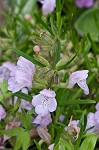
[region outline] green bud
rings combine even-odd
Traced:
[[[38,55],[34,57],[36,58],[35,59],[41,63],[46,66],[50,66],[49,62],[44,58],[42,56]]]
[[[56,69],[59,70],[57,69],[61,70],[59,69],[64,67],[63,66],[67,64],[67,62],[71,59],[68,57],[65,58],[60,60],[56,65]]]

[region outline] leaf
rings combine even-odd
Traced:
[[[60,137],[59,143],[55,146],[54,150],[74,150],[74,146],[73,145],[70,141],[66,141],[61,138]]]
[[[75,27],[79,34],[83,36],[83,35],[87,35],[89,33],[91,37],[94,41],[98,41],[99,33],[99,8],[92,8],[94,9],[90,9],[84,12],[78,19],[75,23]]]
[[[54,35],[51,29],[48,25],[48,24],[43,21],[38,15],[34,14],[34,16],[37,20],[37,21],[43,25],[51,35]]]
[[[4,94],[8,91],[8,85],[6,80],[3,80],[3,82],[0,82],[0,88]]]
[[[22,110],[21,116],[22,126],[25,128],[27,128],[27,124],[26,121],[27,123],[26,117],[27,119],[26,114],[26,113],[24,109],[20,109]]]
[[[89,136],[85,139],[81,145],[80,150],[94,150],[97,139],[97,135],[96,134],[92,134],[94,135]]]
[[[23,140],[24,138],[23,142],[23,146],[22,144],[23,150],[27,150],[29,146],[30,141],[30,137],[29,132],[25,131],[23,135]]]
[[[34,144],[35,143],[38,150],[42,150],[40,146],[36,140],[34,140]]]
[[[45,67],[46,66],[42,64],[36,60],[34,59],[36,58],[32,57],[25,53],[14,47],[11,49],[16,52],[18,54],[22,56],[33,63],[41,67]]]
[[[65,60],[64,59],[59,61],[56,65],[56,68],[58,71],[64,69],[74,60],[78,53],[74,55],[69,61]]]
[[[55,64],[57,64],[59,62],[60,58],[61,45],[59,39],[57,39],[55,44],[54,47],[56,55],[54,56],[56,56],[55,59]]]
[[[94,100],[90,100],[86,99],[82,100],[81,99],[77,99],[77,100],[68,101],[67,104],[78,104],[76,105],[81,104],[93,104],[97,102]]]
[[[19,150],[22,145],[23,141],[23,137],[21,136],[22,137],[17,137],[15,145],[14,150]]]
[[[21,135],[23,133],[24,129],[19,127],[14,127],[16,128],[13,128],[9,130],[0,130],[1,133],[4,134],[5,134],[9,136],[14,136]]]
[[[27,101],[31,101],[32,100],[32,96],[26,94],[21,92],[17,92],[13,94],[13,96],[17,96],[19,98],[23,99]]]

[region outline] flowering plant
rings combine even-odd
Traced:
[[[98,147],[99,129],[99,85],[99,52],[98,48],[99,42],[98,35],[99,37],[99,30],[98,25],[99,19],[98,15],[99,11],[98,7],[98,1],[88,0],[70,0],[65,1],[63,0],[37,0],[19,1],[9,0],[6,7],[9,8],[5,14],[6,22],[2,25],[1,23],[0,38],[1,45],[0,46],[0,150],[5,149],[23,150],[74,150],[93,150]],[[88,25],[88,20],[90,24]]]

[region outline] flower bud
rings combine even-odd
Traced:
[[[42,126],[38,126],[37,129],[37,131],[39,135],[43,140],[43,141],[49,145],[50,145],[51,137],[51,136],[45,129],[45,128],[40,127]]]
[[[38,45],[34,46],[34,50],[33,48],[34,52],[39,53],[41,51],[41,47]]]
[[[49,62],[43,57],[38,55],[34,57],[36,58],[35,59],[41,63],[46,66],[50,66]]]
[[[27,14],[23,17],[28,21],[31,19],[31,15],[29,14]]]

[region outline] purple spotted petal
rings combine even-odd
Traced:
[[[55,97],[56,96],[55,92],[51,90],[43,89],[44,90],[40,91],[40,95],[41,94],[48,97]]]

